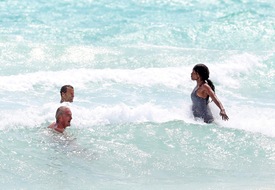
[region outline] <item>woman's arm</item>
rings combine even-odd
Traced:
[[[228,120],[229,118],[226,113],[224,108],[222,104],[219,100],[215,93],[214,92],[209,85],[205,84],[203,86],[205,92],[214,102],[219,108],[220,110],[220,116],[221,116],[223,120]]]

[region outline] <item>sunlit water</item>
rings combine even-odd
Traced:
[[[274,12],[275,2],[267,0],[243,0],[239,1],[213,0],[204,1],[188,0],[122,0],[118,2],[105,0],[101,1],[87,0],[46,1],[40,0],[19,1],[1,0],[0,5],[0,142],[0,189],[170,189],[247,189],[275,189],[275,92],[274,88],[275,84],[275,17]],[[221,120],[218,109],[212,101],[210,104],[216,123],[208,124],[194,120],[190,111],[191,101],[190,95],[196,83],[190,77],[193,66],[198,63],[204,63],[210,68],[210,78],[216,86],[216,93],[228,113],[230,120],[225,122]],[[72,84],[75,90],[75,99],[71,106],[73,114],[72,124],[65,135],[53,133],[46,128],[53,121],[56,109],[59,105],[60,96],[59,91],[63,84]]]

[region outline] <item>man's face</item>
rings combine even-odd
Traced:
[[[62,93],[62,98],[63,102],[73,102],[74,96],[74,89],[72,88],[67,88],[67,92],[66,93]]]
[[[72,114],[69,108],[65,110],[61,117],[61,121],[64,127],[70,126],[70,123],[72,119]]]

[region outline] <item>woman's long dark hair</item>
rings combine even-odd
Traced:
[[[193,70],[198,73],[202,80],[206,82],[207,82],[207,83],[215,93],[215,87],[213,83],[209,78],[210,73],[208,67],[206,65],[202,64],[198,64],[194,66]],[[207,100],[208,102],[209,97],[208,95]]]

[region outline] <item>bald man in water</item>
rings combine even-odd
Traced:
[[[65,131],[66,127],[70,126],[70,123],[72,119],[72,113],[69,107],[63,106],[61,106],[57,109],[55,117],[56,118],[56,122],[54,122],[47,128],[50,128],[57,132],[62,133]]]

